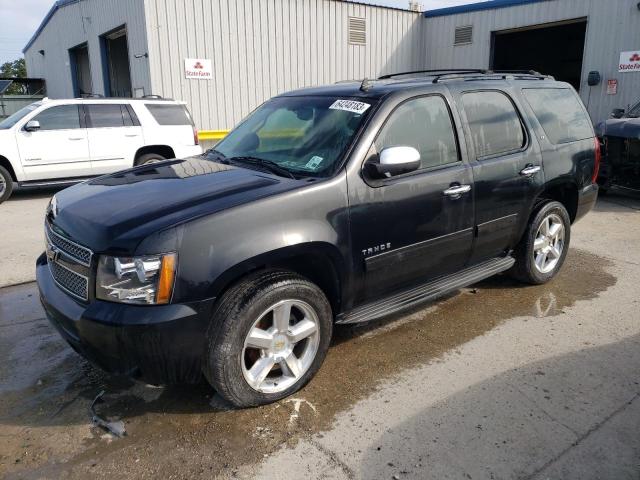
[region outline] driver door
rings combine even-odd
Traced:
[[[349,186],[353,259],[363,267],[364,280],[359,302],[377,299],[386,294],[454,272],[464,267],[471,252],[474,220],[473,214],[472,173],[460,154],[451,111],[444,96],[429,95],[409,99],[399,104],[390,114],[377,136],[365,162],[361,184]],[[414,147],[420,154],[421,162],[418,170],[388,178],[372,178],[367,176],[367,163],[379,161],[379,154],[386,148],[397,146]],[[461,186],[464,193],[454,194]]]
[[[55,105],[45,109],[30,119],[40,122],[40,129],[33,131],[26,131],[23,127],[15,133],[25,177],[27,181],[61,178],[83,177],[91,175],[91,167],[86,127],[82,124],[77,103],[70,105]]]

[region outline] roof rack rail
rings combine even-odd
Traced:
[[[153,94],[146,94],[148,95],[144,95],[140,98],[147,99],[163,99],[163,97],[159,95]]]
[[[435,76],[432,83],[438,83],[442,80],[452,80],[463,79],[467,80],[483,78],[488,80],[497,78],[506,79],[511,76],[519,79],[556,80],[551,76],[542,74],[536,71],[530,70],[487,70],[480,74],[468,73],[464,72],[458,73],[446,73]]]
[[[487,70],[481,69],[459,69],[451,68],[449,69],[430,69],[401,72],[383,75],[377,78],[380,80],[390,79],[394,77],[408,75],[423,73],[443,74],[448,73],[452,74],[471,73],[482,74],[487,72]]]
[[[80,95],[80,98],[84,99],[91,98],[104,98],[104,95],[96,93],[84,93]]]

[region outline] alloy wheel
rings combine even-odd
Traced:
[[[550,214],[544,218],[539,227],[535,239],[533,249],[533,258],[536,270],[545,275],[553,270],[561,259],[565,244],[565,229],[564,224],[560,216],[556,214]]]
[[[294,385],[310,368],[317,354],[320,337],[318,315],[310,305],[300,300],[287,299],[276,303],[263,312],[249,330],[245,340],[240,360],[244,377],[247,382],[254,390],[264,393],[279,393]]]

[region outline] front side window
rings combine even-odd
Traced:
[[[636,118],[640,117],[640,102],[638,102],[635,106],[631,107],[631,108],[626,116],[632,118]]]
[[[3,130],[11,128],[23,118],[41,106],[42,104],[41,102],[37,102],[31,104],[24,107],[5,119],[0,122],[0,130]]]
[[[503,93],[495,91],[466,92],[462,97],[469,128],[478,158],[503,154],[519,150],[524,147],[526,139],[520,118],[511,100]]]
[[[231,161],[265,161],[274,163],[295,175],[308,176],[328,176],[339,163],[373,105],[371,99],[343,98],[324,96],[306,96],[304,97],[278,97],[270,100],[257,109],[213,149],[207,154],[208,158],[216,159],[222,156]]]
[[[91,128],[104,128],[123,127],[125,124],[121,105],[117,104],[87,104],[85,107],[85,111],[87,115],[87,126]]]
[[[49,108],[32,118],[40,123],[40,131],[53,130],[57,130],[76,129],[80,128],[80,123],[78,105],[62,105]]]
[[[396,146],[406,146],[415,148],[421,155],[421,169],[430,168],[453,163],[459,160],[455,135],[448,108],[443,98],[439,96],[429,96],[413,99],[405,102],[392,112],[375,141],[375,147],[379,154],[383,149]]]
[[[577,96],[569,89],[535,88],[537,89],[524,89],[523,93],[549,140],[554,144],[568,143],[593,137],[593,131],[590,119],[584,110]]]

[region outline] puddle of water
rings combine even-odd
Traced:
[[[544,317],[558,314],[577,301],[591,299],[614,284],[616,279],[605,271],[610,262],[585,252],[572,250],[560,275],[550,284],[534,287],[521,285],[503,276],[495,277],[422,309],[371,324],[337,328],[333,345],[321,370],[309,385],[291,399],[256,409],[228,410],[206,385],[153,389],[140,384],[120,383],[93,369],[74,354],[44,373],[43,380],[58,385],[58,389],[37,397],[38,406],[16,414],[19,406],[15,397],[10,401],[0,393],[0,424],[16,438],[0,450],[0,471],[30,471],[32,475],[83,477],[90,475],[119,475],[123,464],[131,476],[175,473],[179,476],[230,474],[239,465],[258,461],[283,444],[292,444],[303,435],[329,428],[335,415],[369,394],[383,382],[392,382],[405,369],[426,363],[486,332],[508,319],[520,316]],[[129,437],[107,443],[96,430],[90,436],[86,409],[93,395],[106,386],[106,404],[99,407],[101,414],[124,419]],[[65,450],[59,456],[53,443],[63,438],[64,431],[75,428],[85,433],[71,451]],[[35,455],[25,460],[19,444],[33,428],[48,432],[48,437],[29,440],[33,452],[49,452],[43,457]],[[32,356],[47,358],[49,349],[38,350],[36,337]],[[39,387],[33,385],[21,391],[23,398],[36,395]],[[10,381],[14,374],[0,368],[0,379]],[[21,347],[20,356],[29,354]],[[6,354],[0,353],[0,365]]]

